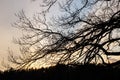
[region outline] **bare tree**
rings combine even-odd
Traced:
[[[16,27],[24,30],[29,33],[25,35],[20,39],[16,41],[22,48],[20,49],[23,56],[19,56],[16,60],[14,56],[10,57],[10,61],[11,61],[18,64],[22,67],[28,67],[32,64],[39,60],[45,59],[45,60],[57,63],[64,63],[66,64],[79,62],[84,64],[89,63],[100,63],[107,64],[109,59],[108,57],[111,56],[118,56],[120,55],[120,51],[116,51],[112,48],[117,47],[119,48],[120,42],[120,36],[115,34],[119,34],[120,24],[120,7],[119,0],[113,0],[109,1],[101,0],[78,0],[78,3],[77,0],[65,0],[65,2],[61,2],[57,0],[45,0],[43,5],[40,5],[46,9],[40,13],[39,16],[35,16],[32,20],[25,15],[24,11],[22,11],[18,14],[17,15],[19,19],[14,25]],[[58,2],[60,9],[65,13],[57,18],[54,18],[54,24],[48,24],[48,19],[47,15],[50,11]],[[54,25],[55,26],[61,29],[53,29]],[[79,4],[77,7],[74,7],[74,5]],[[40,17],[42,14],[42,18]]]

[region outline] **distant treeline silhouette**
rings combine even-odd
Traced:
[[[58,64],[58,65],[47,68],[36,69],[22,70],[15,70],[11,69],[4,72],[1,72],[0,75],[0,80],[88,80],[86,79],[93,80],[120,80],[120,71],[119,67],[116,68],[108,66],[100,65],[91,64],[81,65],[73,64],[75,65],[70,65]]]

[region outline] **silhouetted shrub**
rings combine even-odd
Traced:
[[[120,78],[120,70],[118,66],[118,68],[108,67],[110,66],[98,65],[91,64],[83,65],[72,64],[70,65],[58,64],[58,65],[47,68],[36,69],[22,70],[15,70],[11,69],[7,71],[3,72],[0,72],[0,80],[84,80],[82,79],[87,80],[85,79],[94,80],[106,80],[104,79],[109,80],[107,79],[112,80],[119,80]]]

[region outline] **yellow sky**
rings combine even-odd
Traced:
[[[13,37],[17,38],[17,37],[19,38],[20,37],[22,32],[19,30],[12,27],[11,28],[11,23],[14,23],[16,20],[16,18],[14,14],[19,12],[19,11],[23,9],[24,10],[26,15],[30,17],[35,13],[40,12],[41,8],[40,10],[40,1],[42,0],[38,0],[34,2],[31,2],[31,0],[0,0],[0,13],[1,11],[0,16],[0,69],[2,69],[1,66],[1,62],[4,58],[5,62],[8,56],[8,47],[16,53],[19,51],[17,51],[18,49],[18,45],[14,44],[12,41]],[[52,11],[53,13],[58,11],[54,9]],[[113,59],[112,57],[111,59]]]
[[[2,69],[1,64],[4,58],[4,61],[7,61],[8,53],[8,46],[12,51],[13,49],[15,53],[17,53],[18,47],[18,45],[14,44],[12,40],[14,36],[16,38],[21,36],[21,31],[15,28],[11,27],[11,24],[15,22],[16,20],[15,13],[17,13],[23,9],[27,15],[28,16],[32,16],[35,12],[39,12],[40,8],[39,6],[40,1],[38,0],[39,2],[35,1],[37,2],[31,2],[31,0],[0,0],[0,13],[1,11],[0,16],[0,69]]]

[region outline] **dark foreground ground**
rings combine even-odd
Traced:
[[[3,73],[2,71],[0,74],[0,80],[120,80],[120,68],[116,67],[118,68],[109,67],[107,66],[97,65],[92,64],[86,65],[68,65],[70,66],[66,65],[60,64],[59,65],[47,68],[44,68],[36,70],[31,69],[29,70],[12,70],[6,71]]]

